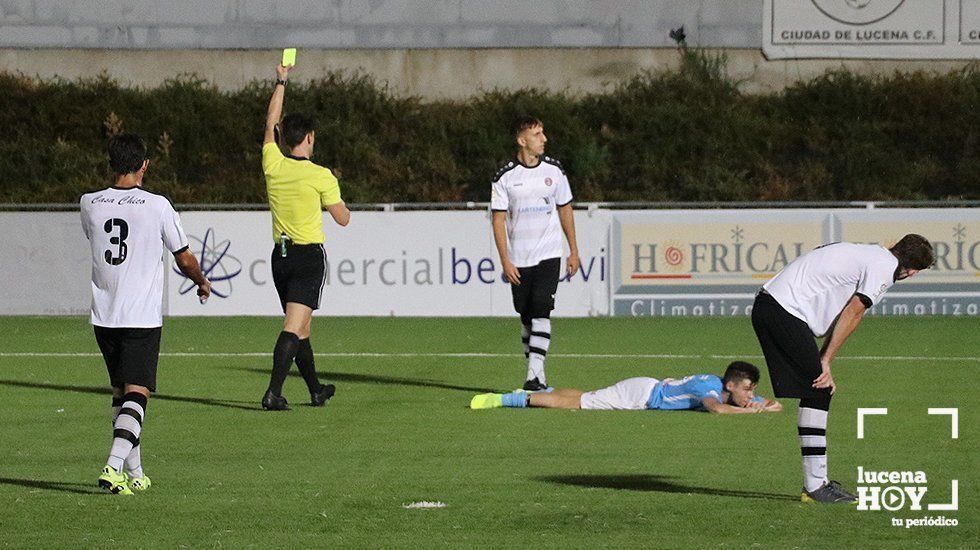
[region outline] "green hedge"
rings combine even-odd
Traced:
[[[314,113],[319,127],[314,161],[335,169],[348,202],[388,202],[488,200],[489,179],[514,152],[507,126],[517,113],[531,113],[543,119],[550,139],[548,153],[564,162],[578,200],[638,201],[869,200],[980,198],[980,69],[975,65],[951,74],[901,73],[875,78],[837,70],[771,95],[747,95],[725,71],[725,58],[685,49],[678,70],[644,74],[622,83],[609,93],[576,96],[539,90],[490,91],[469,100],[428,102],[397,95],[363,74],[333,73],[305,85],[290,83],[285,110]],[[0,145],[0,202],[74,202],[79,194],[109,181],[103,148],[105,136],[124,129],[147,137],[153,158],[146,186],[169,194],[176,202],[265,202],[260,164],[260,142],[271,79],[227,94],[195,76],[179,76],[154,89],[124,88],[106,76],[75,81],[41,80],[0,72],[0,122],[5,136]]]

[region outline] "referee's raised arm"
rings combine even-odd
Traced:
[[[276,142],[276,127],[281,117],[282,109],[287,78],[288,73],[291,67],[285,67],[280,64],[276,68],[277,78],[273,93],[267,111],[267,116],[264,134],[263,145]]]

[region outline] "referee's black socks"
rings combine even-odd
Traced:
[[[311,394],[319,390],[320,386],[315,367],[314,354],[310,342],[310,338],[299,340],[297,352],[295,358],[296,364],[306,383]]]
[[[273,358],[273,368],[269,387],[269,391],[277,397],[282,395],[282,387],[300,347],[300,340],[296,334],[282,330],[278,338],[274,349]]]

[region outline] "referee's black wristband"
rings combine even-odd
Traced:
[[[276,79],[275,84],[276,86],[281,85],[285,86],[286,84],[286,80],[280,79]]]

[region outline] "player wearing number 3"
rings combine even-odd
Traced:
[[[177,213],[167,198],[140,188],[147,168],[146,147],[142,139],[131,133],[111,138],[108,144],[109,163],[115,175],[115,186],[83,195],[80,200],[81,226],[91,246],[92,262],[91,280],[92,298],[90,319],[108,371],[112,392],[113,438],[108,460],[98,480],[100,486],[112,493],[130,495],[136,490],[145,490],[151,484],[141,468],[140,438],[149,396],[155,389],[161,332],[164,270],[163,250],[171,252],[179,269],[198,286],[197,294],[203,303],[210,295],[211,288],[196,259],[188,250],[188,243]]]

